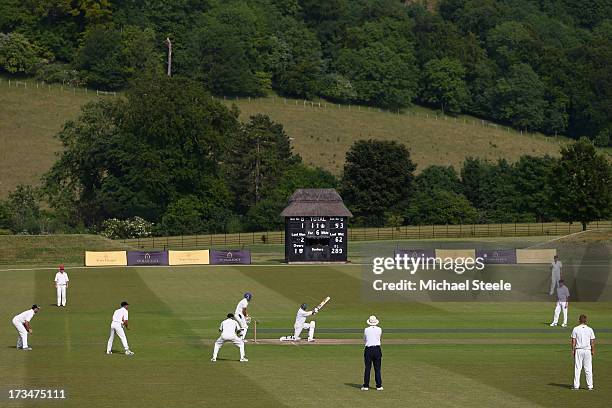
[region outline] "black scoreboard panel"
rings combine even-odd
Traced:
[[[285,246],[286,262],[341,262],[347,260],[347,217],[333,217],[305,216],[303,217],[286,217],[285,233],[286,231]]]

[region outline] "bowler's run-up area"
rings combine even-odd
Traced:
[[[85,267],[66,264],[70,280],[66,308],[56,307],[56,293],[53,283],[57,265],[0,265],[0,322],[0,382],[2,407],[36,406],[73,407],[561,407],[608,407],[612,398],[612,274],[610,259],[610,233],[596,231],[552,240],[548,237],[350,243],[348,259],[353,263],[326,265],[282,265],[282,246],[264,245],[251,247],[254,265],[211,266]],[[372,257],[393,257],[396,249],[555,249],[563,264],[562,273],[570,292],[568,325],[551,327],[556,298],[550,295],[551,264],[486,264],[483,269],[458,274],[451,270],[394,271],[373,276]],[[249,362],[238,362],[238,349],[230,343],[221,348],[216,362],[210,361],[220,323],[247,291],[253,294],[247,311],[257,323],[257,343],[251,326],[244,346]],[[579,391],[571,391],[574,369],[570,333],[583,313],[596,334],[596,352],[593,358],[594,391],[587,391],[583,375]],[[377,316],[382,331],[382,378],[385,391],[360,391],[363,378],[363,332],[369,315]],[[374,280],[458,282],[470,280],[511,282],[512,290],[459,290],[377,291],[371,287]],[[292,333],[296,310],[305,302],[310,310],[328,295],[332,298],[316,316],[316,342],[299,342],[277,340]],[[112,356],[105,353],[111,315],[123,299],[129,301],[129,345],[135,356],[126,356],[116,339]],[[28,340],[33,351],[23,352],[15,349],[16,333],[10,319],[36,302],[42,308],[32,321],[33,332]],[[8,400],[7,389],[65,389],[66,399],[23,401]]]

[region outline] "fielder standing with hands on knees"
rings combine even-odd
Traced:
[[[371,315],[367,321],[368,326],[364,331],[364,341],[365,343],[364,358],[365,367],[364,372],[364,382],[361,388],[362,391],[368,391],[369,389],[371,367],[374,366],[375,374],[376,388],[379,392],[383,390],[381,374],[381,368],[382,356],[381,343],[382,329],[378,326],[379,322],[375,315]]]
[[[29,351],[33,349],[28,345],[28,334],[32,334],[32,329],[30,323],[33,317],[38,313],[40,309],[35,303],[30,309],[23,312],[15,316],[12,320],[12,322],[16,329],[18,333],[18,337],[17,344],[16,348],[20,350]]]

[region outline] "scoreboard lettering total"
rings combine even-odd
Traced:
[[[302,217],[287,217],[286,228],[287,239],[286,242],[286,254],[288,262],[301,262],[320,261],[343,262],[347,261],[347,217],[311,216],[304,216]]]

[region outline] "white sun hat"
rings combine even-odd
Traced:
[[[372,315],[368,318],[367,323],[367,324],[371,326],[375,326],[379,324],[379,320],[377,319],[375,315]]]

